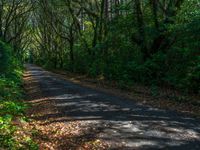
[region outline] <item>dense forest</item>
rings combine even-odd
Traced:
[[[135,83],[164,86],[174,88],[188,92],[199,93],[199,79],[200,75],[199,60],[199,33],[200,29],[199,16],[200,1],[196,0],[154,0],[150,1],[146,0],[142,1],[136,0],[89,0],[85,1],[77,0],[72,1],[66,0],[56,0],[52,1],[44,0],[22,0],[24,1],[13,0],[9,1],[1,0],[0,19],[0,33],[2,40],[12,45],[16,56],[23,60],[29,59],[29,61],[50,68],[57,68],[79,73],[87,74],[92,77],[96,77],[100,76],[105,79],[116,81],[121,87],[130,86]]]
[[[30,46],[30,55],[34,62],[49,68],[60,68],[75,72],[87,74],[93,77],[101,76],[103,78],[116,81],[122,87],[130,86],[138,82],[144,84],[164,86],[171,87],[189,92],[199,93],[200,70],[199,65],[200,60],[199,56],[200,24],[199,20],[200,14],[200,4],[198,0],[154,0],[150,1],[146,0],[142,1],[138,0],[92,0],[83,1],[79,0],[75,1],[48,1],[42,0],[38,3],[35,2],[35,10],[31,17],[31,22],[32,46]]]
[[[114,81],[121,88],[127,89],[135,84],[160,87],[165,87],[185,93],[199,95],[200,93],[200,0],[0,0],[0,107],[0,145],[13,147],[14,142],[11,135],[14,130],[10,125],[13,116],[19,116],[23,118],[23,112],[26,106],[22,103],[17,102],[22,96],[22,77],[23,63],[33,63],[48,69],[54,69],[63,70],[74,73],[84,74],[92,78],[101,78],[108,81]],[[30,146],[34,145],[29,141]]]

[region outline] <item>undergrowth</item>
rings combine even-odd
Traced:
[[[23,98],[23,95],[22,80],[23,68],[19,60],[12,55],[12,48],[6,44],[2,42],[0,42],[0,55],[1,53],[0,62],[0,149],[9,149],[13,150],[22,149],[37,149],[37,145],[32,141],[30,137],[25,135],[26,134],[19,134],[20,131],[23,130],[18,124],[19,124],[23,121],[27,120],[24,114],[27,107],[27,105],[20,100]],[[17,119],[18,121],[19,119],[19,123],[15,123]]]

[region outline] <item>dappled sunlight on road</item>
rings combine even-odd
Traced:
[[[182,114],[182,115],[175,112],[163,110],[141,105],[125,99],[110,95],[77,85],[57,77],[36,67],[30,67],[30,73],[34,75],[34,78],[38,80],[43,97],[29,101],[36,104],[42,101],[48,101],[53,103],[57,110],[57,113],[45,114],[42,116],[37,117],[37,121],[43,118],[51,118],[47,124],[52,124],[57,122],[64,123],[70,123],[79,122],[79,128],[84,129],[90,128],[92,135],[110,144],[112,148],[123,148],[132,149],[136,148],[143,149],[157,149],[161,148],[178,149],[200,149],[200,122],[196,119],[188,117]]]

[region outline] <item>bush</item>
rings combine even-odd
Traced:
[[[36,147],[34,143],[30,143],[30,141],[24,141],[22,142],[17,140],[17,139],[14,135],[18,128],[17,126],[13,125],[13,120],[17,118],[20,119],[24,118],[24,113],[27,106],[23,103],[18,101],[22,98],[22,78],[23,68],[21,64],[18,59],[15,58],[12,54],[12,49],[6,44],[0,41],[0,52],[1,56],[0,67],[0,116],[0,149],[22,149],[22,148],[26,149],[30,147]]]
[[[13,56],[11,54],[11,48],[7,45],[1,41],[0,42],[0,61],[1,59],[0,64],[0,71],[1,75],[6,73],[9,72],[10,66],[11,68],[11,63],[10,63],[12,60],[13,59],[9,57]]]

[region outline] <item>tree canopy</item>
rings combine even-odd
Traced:
[[[199,92],[200,62],[199,50],[200,38],[200,4],[199,0],[100,0],[55,0],[51,1],[47,0],[0,0],[0,35],[2,40],[13,45],[14,49],[15,55],[22,59],[31,61],[37,64],[50,68],[59,68],[74,72],[83,73],[93,77],[102,76],[108,80],[114,80],[122,87],[131,85],[134,83],[163,85],[183,90],[189,92]]]
[[[33,136],[48,141],[52,140],[56,144],[61,143],[63,139],[72,142],[70,146],[74,145],[73,140],[78,141],[77,138],[82,142],[83,135],[74,137],[67,133],[67,139],[63,134],[55,141],[47,138],[46,131],[59,134],[66,132],[63,127],[54,129],[50,126],[46,126],[47,122],[43,122],[48,130],[44,130],[45,136],[41,138],[41,135],[36,132],[35,127],[31,127],[31,131],[26,131],[26,124],[24,128],[22,122],[26,122],[25,112],[27,105],[20,101],[23,97],[23,85],[22,81],[23,71],[23,63],[33,63],[48,69],[70,71],[74,76],[76,73],[86,75],[89,79],[94,78],[95,82],[101,80],[123,89],[127,89],[131,90],[140,85],[146,92],[146,85],[149,91],[148,96],[149,103],[161,106],[166,104],[170,101],[161,102],[156,100],[163,100],[161,94],[158,96],[161,87],[174,92],[174,95],[165,95],[166,99],[170,99],[171,105],[165,105],[167,109],[171,106],[180,102],[184,104],[174,108],[189,112],[194,110],[199,117],[200,75],[200,0],[0,0],[0,149],[38,149],[38,145],[31,139]],[[52,122],[59,122],[59,126],[67,124],[63,116],[69,113],[62,110],[61,113],[57,109],[55,102],[57,95],[62,94],[61,104],[67,106],[61,108],[75,113],[93,114],[98,112],[98,114],[108,112],[114,115],[121,113],[119,117],[112,120],[106,119],[113,122],[113,120],[118,122],[122,118],[132,117],[140,120],[145,120],[152,111],[147,112],[139,106],[139,110],[145,117],[140,115],[136,116],[138,112],[134,110],[123,107],[119,105],[113,105],[115,98],[111,98],[107,103],[109,97],[96,93],[94,97],[86,96],[80,96],[84,104],[79,105],[75,102],[76,107],[67,104],[72,98],[77,88],[69,89],[67,95],[63,89],[67,87],[57,82],[46,84],[55,79],[44,71],[33,70],[36,74],[23,74],[32,86],[27,86],[39,105],[35,105],[35,109],[42,109],[49,106],[50,100],[55,110],[55,115],[48,109],[48,115],[42,116],[43,112],[38,114],[40,117],[49,119]],[[178,132],[174,132],[174,135],[180,131],[178,127],[182,128],[183,122],[179,122],[175,121],[170,112],[170,116],[165,115],[152,118],[154,126],[150,125],[140,129],[145,130],[150,127],[164,126],[162,136],[169,136],[165,132],[172,131],[166,128],[173,125]],[[194,119],[185,118],[187,122],[181,132],[187,132],[184,136],[184,141],[178,138],[179,142],[184,146],[197,144],[189,134],[193,134],[193,123]],[[50,93],[54,91],[60,91],[54,96],[42,95],[41,88],[35,86],[37,79],[45,89],[45,93]],[[130,132],[135,127],[123,120],[127,128]],[[119,107],[119,110],[114,110],[104,109],[104,101],[106,107]],[[88,108],[82,111],[71,110],[82,106]],[[146,101],[142,92],[142,99],[138,98],[137,92],[130,91],[137,95],[135,99]],[[95,119],[95,116],[86,117],[83,121]],[[44,76],[50,76],[44,82],[42,82]],[[159,132],[159,136],[153,138],[163,140]],[[122,128],[122,125],[116,125],[117,129]],[[52,116],[56,121],[51,119],[45,116]],[[105,119],[103,115],[96,119]],[[170,141],[174,138],[170,132]],[[118,101],[117,103],[126,103],[126,101]],[[54,117],[60,117],[59,113],[64,115],[58,119]],[[33,111],[33,117],[39,118],[34,116],[37,111]],[[138,142],[142,139],[138,133],[139,137]],[[127,122],[133,122],[129,118]],[[69,128],[77,131],[77,128]],[[148,146],[145,141],[145,149]],[[172,145],[177,146],[175,141]],[[158,135],[156,129],[154,134]],[[86,135],[91,139],[94,137]],[[194,133],[196,136],[197,127]],[[61,129],[63,132],[56,132]],[[51,90],[50,86],[55,86]],[[173,97],[177,93],[178,97]],[[150,115],[148,120],[152,120]],[[43,124],[40,120],[38,124]],[[148,124],[153,123],[144,121]],[[171,144],[167,139],[164,140]],[[93,104],[99,101],[97,105]],[[161,113],[157,111],[155,114]],[[71,96],[70,91],[73,91]]]

